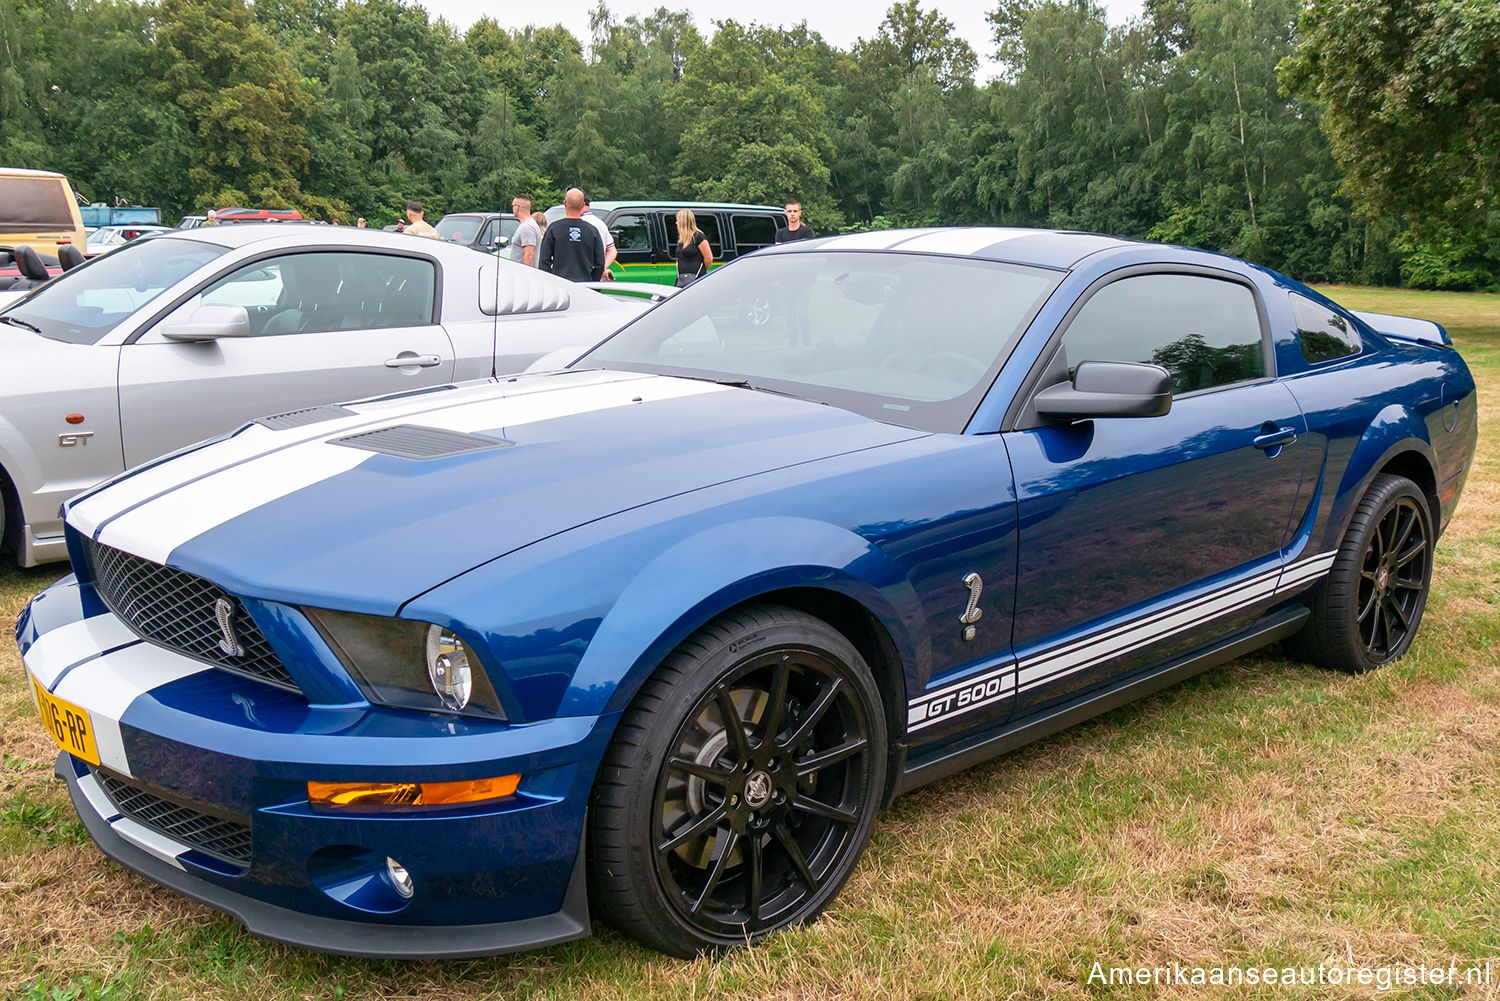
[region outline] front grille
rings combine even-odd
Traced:
[[[200,810],[164,799],[110,773],[100,770],[93,772],[100,785],[121,813],[148,828],[204,853],[239,867],[248,868],[251,860],[251,833],[248,825],[210,815]]]
[[[223,669],[293,691],[301,691],[252,618],[237,601],[219,587],[197,576],[152,562],[90,540],[84,540],[95,587],[111,610],[143,638]],[[228,654],[220,645],[225,636],[216,618],[216,604],[222,599],[231,605],[230,623],[242,653]]]

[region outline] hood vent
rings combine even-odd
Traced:
[[[254,422],[272,430],[285,430],[309,425],[338,418],[353,416],[355,412],[340,406],[332,405],[326,405],[317,407],[292,411],[260,418]]]
[[[408,459],[419,460],[441,458],[496,448],[512,446],[513,442],[479,435],[414,425],[398,425],[330,440],[330,443]]]

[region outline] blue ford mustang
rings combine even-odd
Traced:
[[[583,936],[599,916],[661,951],[684,956],[748,941],[816,915],[838,891],[865,848],[879,808],[894,796],[1271,642],[1331,668],[1361,673],[1402,656],[1419,628],[1437,539],[1455,509],[1477,438],[1475,384],[1443,329],[1426,321],[1348,312],[1286,277],[1219,255],[1090,235],[976,228],[877,233],[812,241],[749,256],[658,306],[563,370],[277,415],[123,475],[66,506],[73,574],[33,600],[15,629],[43,721],[63,748],[56,768],[98,847],[135,872],[239,917],[254,933],[323,950],[363,955],[461,956],[526,948]]]

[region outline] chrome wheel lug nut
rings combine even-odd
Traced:
[[[736,794],[731,794],[729,798],[729,805],[732,807],[738,806],[739,798]]]

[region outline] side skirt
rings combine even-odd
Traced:
[[[891,798],[948,776],[1136,700],[1297,633],[1311,614],[1308,607],[1293,605],[1275,611],[1258,622],[1212,645],[1171,660],[1146,675],[1134,676],[1101,690],[1092,691],[1040,718],[1027,719],[995,731],[978,734],[945,751],[942,756],[913,765],[908,757],[906,769],[898,780]]]

